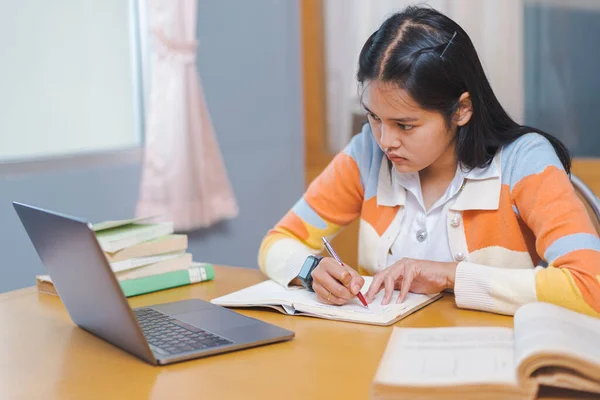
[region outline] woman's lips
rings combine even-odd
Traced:
[[[392,162],[396,163],[400,163],[408,161],[406,158],[402,157],[397,155],[387,154],[387,156]]]

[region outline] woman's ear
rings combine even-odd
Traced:
[[[463,126],[467,124],[470,120],[473,113],[473,109],[471,100],[469,92],[464,92],[459,99],[459,104],[454,116],[454,122],[459,126]]]

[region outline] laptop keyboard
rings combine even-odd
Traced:
[[[234,343],[222,337],[185,323],[158,311],[148,308],[142,308],[133,310],[146,338],[151,345],[158,348],[157,352],[164,355],[168,355],[177,354],[189,351],[210,349],[211,348]]]

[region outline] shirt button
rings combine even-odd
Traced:
[[[458,216],[454,216],[451,221],[451,226],[454,227],[458,227],[460,224],[460,217]]]
[[[463,253],[461,252],[457,252],[455,255],[455,259],[458,261],[460,261],[464,260],[465,257]]]
[[[424,242],[427,238],[427,232],[424,230],[419,230],[416,235],[416,239],[420,242]]]

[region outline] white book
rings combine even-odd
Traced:
[[[119,272],[128,270],[140,267],[145,266],[167,260],[176,258],[182,256],[185,252],[177,252],[173,253],[170,253],[151,256],[134,258],[128,259],[122,261],[116,262],[111,262],[110,266],[113,272]]]
[[[401,328],[394,328],[375,376],[371,389],[371,399],[477,399],[534,399],[540,385],[590,392],[600,396],[600,320],[552,304],[539,302],[524,305],[515,314],[514,329],[498,327]]]
[[[174,257],[140,267],[122,271],[114,273],[120,281],[161,274],[168,272],[189,269],[192,265],[192,254],[188,253],[181,253]]]
[[[120,281],[124,281],[133,280],[150,276],[159,275],[174,271],[187,270],[193,267],[202,267],[206,265],[206,263],[192,262],[192,255],[189,253],[180,253],[175,257],[141,267],[123,271],[115,272],[116,277]],[[52,283],[51,276],[47,275],[37,275],[36,278],[39,289],[40,283]],[[53,288],[49,293],[55,294]],[[48,292],[48,288],[46,288],[45,292]]]
[[[143,242],[155,239],[159,237],[173,233],[174,229],[172,221],[163,223],[151,224],[143,224],[133,223],[101,230],[96,232],[96,236],[104,252],[112,253]]]
[[[170,253],[181,252],[186,251],[188,244],[188,239],[186,234],[169,234],[158,238],[140,243],[112,253],[104,252],[105,255],[109,262],[113,263],[133,258],[147,257]]]
[[[93,224],[93,230],[96,232],[132,224],[136,224],[147,223],[157,216],[150,216],[148,217],[141,217],[122,220],[117,220],[105,221]]]
[[[357,298],[342,306],[335,306],[323,304],[318,301],[316,294],[305,289],[296,287],[287,289],[273,281],[269,280],[212,300],[213,304],[229,307],[269,307],[290,315],[303,315],[335,320],[378,325],[390,325],[438,299],[442,294],[428,295],[409,293],[405,300],[400,304],[395,304],[400,291],[395,291],[391,302],[387,307],[380,305],[385,292],[381,291],[366,309]],[[372,281],[372,277],[364,276],[365,284],[361,292],[365,294]]]

